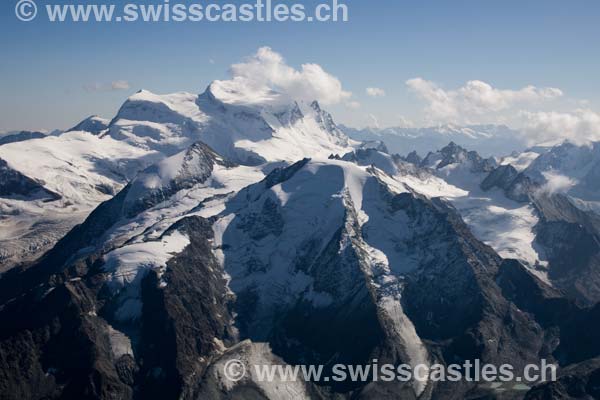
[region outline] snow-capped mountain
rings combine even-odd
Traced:
[[[277,102],[259,103],[253,102],[225,82],[215,81],[201,96],[185,93],[158,95],[143,90],[128,98],[111,122],[94,116],[87,118],[67,132],[28,141],[28,146],[24,147],[15,141],[0,147],[0,158],[11,168],[59,196],[61,200],[42,204],[38,199],[14,199],[9,196],[0,199],[4,217],[1,222],[5,233],[2,238],[3,249],[0,255],[1,269],[37,257],[76,224],[82,221],[93,208],[115,194],[140,171],[155,162],[184,150],[197,141],[202,141],[235,162],[247,165],[257,165],[274,162],[290,163],[308,156],[327,156],[332,153],[344,153],[359,143],[347,138],[336,126],[331,116],[315,102],[308,104],[301,102],[283,103]],[[28,246],[21,246],[26,238]],[[21,140],[39,138],[32,136]]]
[[[530,151],[500,159],[488,158],[451,141],[427,153],[391,154],[381,141],[358,143],[347,137],[317,102],[290,101],[274,92],[247,92],[228,81],[216,81],[201,95],[182,93],[161,96],[142,90],[128,99],[110,122],[86,119],[73,131],[27,141],[27,151],[16,142],[0,146],[0,199],[6,244],[26,243],[34,248],[19,259],[26,261],[0,276],[0,390],[7,398],[192,399],[382,399],[539,398],[540,394],[576,388],[593,399],[595,387],[582,387],[569,379],[577,369],[582,379],[595,380],[594,360],[600,353],[595,334],[600,316],[598,273],[600,219],[594,202],[595,150],[553,148],[537,156]],[[425,380],[329,383],[261,381],[252,373],[236,383],[226,378],[222,368],[232,359],[240,359],[250,371],[254,364],[367,364],[376,358],[380,363],[447,364],[475,359],[494,364],[510,363],[517,371],[544,358],[561,366],[561,381],[532,388],[517,382],[484,383]],[[565,192],[549,192],[548,171],[578,181]],[[40,236],[40,226],[55,233],[40,247],[30,238]],[[587,191],[568,191],[584,183]]]
[[[474,235],[480,240],[491,247],[502,257],[515,259],[532,268],[532,272],[544,278],[538,269],[541,265],[545,265],[544,258],[536,248],[534,228],[539,221],[534,205],[529,203],[520,203],[508,197],[499,189],[489,190],[495,185],[489,184],[492,180],[497,181],[501,179],[502,171],[510,166],[499,166],[494,158],[483,158],[476,152],[467,150],[453,142],[439,150],[430,153],[423,159],[413,154],[412,157],[395,157],[395,165],[403,164],[401,175],[406,175],[406,171],[411,171],[410,178],[420,177],[412,186],[429,197],[441,197],[456,207]],[[379,168],[390,171],[385,164],[381,163]],[[407,169],[406,164],[413,166]]]
[[[83,131],[95,134],[100,134],[108,128],[110,121],[94,115],[89,117],[85,119],[79,123],[74,127],[68,130],[68,132],[73,131]]]
[[[597,208],[597,204],[600,199],[598,184],[600,176],[600,144],[596,142],[583,145],[576,145],[569,142],[565,142],[539,153],[528,151],[514,156],[506,157],[501,160],[501,167],[491,175],[485,185],[489,187],[498,187],[504,190],[508,196],[520,201],[526,201],[532,197],[544,193],[552,195],[557,193],[564,194],[576,199],[581,206],[592,209]]]
[[[600,299],[597,256],[598,224],[598,205],[588,197],[576,197],[575,193],[593,194],[598,186],[585,179],[576,181],[577,177],[591,173],[599,158],[591,155],[595,145],[579,147],[568,144],[562,144],[542,154],[527,152],[503,158],[498,166],[495,159],[484,159],[475,152],[466,150],[453,142],[439,151],[429,153],[423,160],[418,157],[394,157],[373,150],[367,151],[361,150],[345,155],[342,159],[364,165],[374,165],[392,175],[418,177],[424,182],[412,185],[430,196],[443,197],[455,207],[476,237],[491,247],[503,257],[516,259],[529,267],[530,271],[545,282],[563,290],[572,298],[593,305]],[[569,192],[571,186],[553,188],[546,176],[565,181],[582,182],[576,191]],[[411,159],[413,168],[407,168],[407,159]]]
[[[0,196],[0,208],[2,216],[0,223],[2,228],[0,270],[19,262],[33,260],[51,247],[75,225],[83,220],[99,203],[112,197],[142,168],[158,159],[158,154],[114,140],[109,137],[103,139],[86,132],[69,132],[60,135],[28,140],[26,146],[21,141],[0,146],[0,159],[13,174],[23,176],[22,180],[32,182],[48,193],[53,193],[52,198],[25,193],[7,192]]]
[[[567,194],[585,201],[596,202],[600,201],[600,188],[598,184],[600,180],[600,143],[597,142],[579,146],[571,143],[565,142],[544,153],[534,160],[523,173],[536,184],[542,186],[542,190],[550,192],[558,192]]]
[[[434,152],[429,152],[425,158],[421,161],[420,166],[426,168],[433,168],[439,170],[453,164],[462,165],[469,164],[471,172],[477,173],[480,172],[489,172],[496,166],[496,162],[494,158],[483,159],[476,151],[468,151],[451,141],[449,144],[438,151]]]
[[[473,237],[454,209],[445,203],[422,195],[408,181],[393,177],[375,167],[338,160],[303,160],[285,168],[276,169],[259,182],[242,188],[243,184],[261,175],[258,169],[230,164],[204,145],[195,145],[144,171],[115,197],[102,205],[29,270],[8,272],[0,282],[3,322],[15,317],[21,307],[33,307],[30,313],[20,315],[18,326],[27,326],[26,351],[56,354],[44,362],[34,361],[26,373],[42,382],[37,390],[19,378],[9,387],[12,392],[35,396],[52,391],[92,390],[93,396],[103,397],[103,393],[164,397],[224,398],[244,387],[255,387],[262,393],[284,393],[292,388],[272,386],[250,379],[235,384],[223,381],[214,365],[240,352],[259,352],[261,360],[279,358],[287,363],[365,363],[372,357],[392,363],[429,364],[444,360],[440,348],[456,357],[478,357],[489,362],[510,362],[517,366],[534,361],[555,336],[540,340],[537,317],[518,313],[517,306],[505,298],[497,279],[510,282],[507,268],[520,270],[534,286],[545,287],[517,263],[508,265],[491,249]],[[368,393],[398,392],[410,397],[434,398],[449,389],[433,381],[405,383],[376,383],[367,387],[337,386],[332,389],[340,394],[352,389]],[[80,311],[63,315],[54,334],[40,336],[35,325],[46,330],[44,319],[57,317],[70,303]],[[10,359],[21,328],[15,328],[0,345],[3,360]],[[91,373],[100,375],[102,384],[93,388],[72,386]],[[65,326],[76,326],[83,344],[66,348],[59,345],[74,333]],[[309,384],[297,398],[312,398],[324,389]],[[502,320],[512,318],[521,335],[517,340]],[[484,387],[465,385],[460,392],[494,393]],[[498,354],[496,339],[511,347],[512,351]],[[76,354],[95,354],[67,363]]]
[[[550,148],[518,170],[510,164],[502,165],[491,173],[482,183],[482,189],[487,190],[494,188],[502,190],[506,197],[535,206],[537,221],[534,227],[535,240],[533,243],[544,260],[546,279],[572,297],[587,304],[595,304],[600,298],[600,278],[598,274],[600,250],[597,244],[600,238],[600,225],[598,221],[600,208],[598,200],[599,186],[597,174],[600,163],[599,144],[595,143],[579,146],[566,142]]]
[[[111,123],[108,134],[118,140],[122,140],[134,145],[158,151],[170,155],[200,140],[207,144],[216,151],[234,162],[247,165],[255,165],[278,161],[293,162],[308,155],[323,156],[349,149],[352,143],[336,126],[330,114],[322,110],[317,102],[307,104],[303,102],[283,103],[261,103],[251,102],[224,82],[215,81],[201,96],[186,93],[158,96],[146,91],[141,91],[130,97],[123,105]]]
[[[47,133],[41,132],[23,131],[18,132],[11,132],[1,135],[0,136],[0,145],[11,143],[24,141],[38,138],[42,138],[48,135]]]
[[[391,152],[405,155],[412,150],[420,154],[427,154],[443,147],[452,142],[469,149],[477,152],[485,157],[509,154],[515,151],[523,151],[527,148],[526,138],[519,132],[502,125],[477,125],[467,126],[441,125],[436,127],[422,128],[371,128],[359,129],[342,126],[341,129],[350,137],[356,140],[381,140],[385,142]]]

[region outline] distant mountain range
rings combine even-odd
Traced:
[[[524,150],[528,147],[525,138],[522,133],[502,125],[477,125],[465,126],[447,125],[425,128],[372,128],[356,129],[341,125],[340,129],[350,137],[356,140],[379,140],[385,142],[391,152],[405,155],[415,150],[418,154],[425,155],[431,151],[435,151],[452,142],[479,153],[486,157],[508,155],[515,151],[519,152]]]

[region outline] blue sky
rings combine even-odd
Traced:
[[[347,0],[351,21],[344,23],[109,23],[50,23],[38,19],[29,23],[18,21],[14,14],[15,0],[5,0],[0,6],[0,130],[66,128],[93,113],[110,119],[127,96],[141,88],[160,93],[179,91],[201,92],[212,80],[227,78],[229,66],[256,52],[259,47],[268,46],[285,57],[288,65],[298,68],[305,62],[317,63],[340,80],[359,108],[338,104],[329,106],[338,121],[360,126],[375,120],[385,126],[401,124],[408,120],[420,125],[431,122],[428,100],[407,86],[406,81],[418,77],[434,82],[446,91],[458,89],[471,80],[482,80],[495,88],[517,91],[530,84],[538,88],[558,88],[564,93],[559,101],[552,100],[543,106],[545,111],[570,112],[583,106],[595,112],[600,111],[600,50],[600,1],[402,1],[382,0],[374,2]],[[90,85],[103,84],[126,80],[131,88],[123,90],[89,90]],[[382,88],[387,95],[375,98],[364,93],[367,87]],[[477,122],[496,122],[497,116],[477,116]],[[53,0],[38,0],[38,7]]]

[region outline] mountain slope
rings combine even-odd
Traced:
[[[596,149],[565,146],[548,150],[534,159],[531,152],[512,155],[499,162],[452,143],[423,157],[390,155],[382,142],[357,143],[346,136],[318,103],[295,102],[273,91],[246,91],[233,81],[216,81],[201,95],[182,93],[161,96],[142,90],[129,98],[110,122],[85,119],[75,131],[28,141],[27,152],[16,143],[0,145],[0,202],[10,247],[45,230],[44,244],[27,253],[31,257],[48,248],[44,255],[1,274],[0,280],[0,363],[0,392],[5,398],[186,399],[396,399],[522,398],[530,387],[513,383],[437,382],[432,379],[385,382],[263,382],[254,373],[237,382],[225,379],[223,369],[228,361],[239,358],[249,371],[255,364],[323,364],[327,374],[336,363],[365,365],[373,362],[430,366],[479,359],[482,363],[511,364],[517,370],[543,359],[560,364],[562,377],[556,385],[540,385],[526,394],[563,393],[585,384],[584,393],[594,393],[595,359],[600,353],[595,335],[600,319],[598,267],[600,221],[595,203]],[[471,135],[473,140],[496,140],[495,134],[461,129],[444,135]],[[556,194],[553,173],[574,183]],[[573,371],[583,371],[581,381],[572,381]]]
[[[324,156],[349,149],[350,141],[336,126],[329,114],[321,109],[317,102],[310,104],[299,102],[280,104],[245,103],[239,100],[224,83],[218,81],[211,84],[205,92],[199,96],[183,93],[161,96],[145,91],[138,92],[127,100],[111,123],[109,134],[115,138],[146,148],[157,150],[169,155],[177,149],[182,149],[199,139],[230,160],[241,164],[256,165],[267,162],[282,161],[292,162],[310,154]]]
[[[12,143],[0,146],[0,157],[14,173],[24,177],[39,187],[39,191],[53,194],[49,196],[40,196],[27,192],[18,197],[6,193],[0,194],[0,206],[2,233],[0,241],[3,250],[0,262],[0,270],[10,267],[20,262],[31,261],[50,248],[75,225],[83,220],[100,202],[108,199],[121,189],[137,172],[158,158],[158,154],[150,152],[107,138],[100,138],[85,132],[71,132],[60,135],[28,140],[26,147],[21,143]],[[9,185],[9,178],[2,175],[0,185]]]
[[[493,363],[509,362],[518,368],[543,356],[551,358],[562,328],[559,308],[544,315],[530,305],[551,301],[531,294],[550,290],[516,261],[507,265],[493,249],[478,241],[453,207],[441,199],[430,199],[409,185],[421,179],[409,173],[392,176],[374,166],[361,166],[343,160],[307,159],[264,176],[259,168],[232,164],[203,144],[197,144],[147,169],[57,244],[38,264],[23,270],[14,270],[0,278],[0,320],[13,326],[0,336],[1,371],[20,371],[6,375],[5,388],[15,396],[36,397],[52,393],[68,397],[89,393],[96,398],[122,397],[199,398],[227,398],[237,393],[263,393],[261,398],[274,399],[291,390],[300,398],[350,398],[353,394],[369,398],[387,398],[384,392],[405,398],[445,398],[449,390],[456,396],[493,395],[494,389],[467,383],[449,386],[433,382],[386,383],[286,386],[266,384],[251,377],[237,383],[224,381],[217,366],[240,353],[245,360],[280,360],[286,363],[364,363],[373,358],[392,363],[426,364],[476,358]],[[32,360],[26,370],[13,367],[24,357]],[[587,312],[567,302],[578,319]],[[535,288],[518,286],[525,281]]]
[[[108,128],[110,121],[94,115],[87,118],[82,121],[74,127],[68,130],[67,132],[74,131],[81,131],[88,132],[94,134],[100,134]]]
[[[308,104],[300,102],[269,104],[241,102],[241,92],[234,96],[226,82],[215,81],[201,96],[184,93],[157,95],[143,90],[128,98],[111,122],[95,117],[87,118],[69,132],[28,141],[28,147],[15,143],[0,146],[0,159],[5,160],[10,168],[37,182],[43,182],[44,190],[54,193],[61,199],[45,204],[35,201],[22,201],[0,198],[6,234],[2,238],[3,248],[0,269],[6,269],[20,262],[30,261],[44,252],[72,227],[83,220],[95,206],[114,195],[140,171],[157,161],[181,152],[200,140],[236,163],[247,165],[259,165],[275,162],[290,163],[307,156],[327,156],[332,153],[343,153],[359,144],[350,140],[337,128],[331,116],[315,102]],[[27,239],[32,245],[25,248],[19,243]]]
[[[600,159],[597,143],[579,146],[566,142],[549,149],[530,162],[526,168],[518,170],[509,164],[503,165],[491,172],[482,183],[482,190],[493,191],[502,190],[505,196],[523,204],[530,204],[535,208],[537,222],[533,228],[534,239],[533,246],[543,258],[545,264],[543,269],[546,281],[565,291],[569,296],[587,304],[595,304],[600,300],[598,268],[599,214],[600,207],[597,198],[600,181],[594,178]]]

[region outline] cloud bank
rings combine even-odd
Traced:
[[[568,192],[571,188],[577,184],[578,182],[566,176],[550,172],[544,172],[543,175],[547,181],[545,185],[539,190],[546,193],[564,193]]]
[[[453,90],[445,90],[433,82],[419,77],[406,81],[406,85],[419,97],[425,101],[427,105],[425,110],[428,118],[432,121],[457,123],[461,124],[470,123],[479,116],[491,116],[518,106],[536,104],[561,97],[564,93],[558,88],[539,88],[530,85],[518,90],[497,89],[485,82],[477,80],[468,81],[464,86]]]
[[[527,135],[531,143],[536,143],[553,141],[567,139],[572,142],[579,144],[600,140],[600,114],[588,109],[580,109],[569,112],[535,112],[523,111],[519,114],[523,121],[523,130]]]
[[[84,90],[88,92],[103,92],[110,91],[125,90],[130,89],[130,85],[128,81],[124,80],[116,80],[116,81],[105,83],[96,83],[84,85]]]
[[[578,143],[593,140],[600,140],[600,114],[588,109],[581,109],[565,112],[547,111],[546,109],[557,105],[556,100],[563,98],[563,91],[554,87],[538,87],[531,85],[516,89],[498,88],[479,80],[470,80],[458,88],[446,89],[431,81],[418,77],[405,82],[410,91],[424,101],[423,124],[430,125],[450,123],[459,125],[478,124],[507,124],[522,131],[526,140],[531,144],[567,139]],[[362,107],[343,86],[340,80],[318,64],[306,63],[297,68],[290,66],[282,55],[268,47],[260,47],[257,52],[238,63],[230,66],[230,80],[216,81],[211,85],[212,92],[225,102],[241,104],[286,104],[293,100],[311,101],[316,100],[327,106],[340,104],[353,111]],[[368,87],[364,90],[367,96],[377,98],[386,96],[385,90],[377,87]],[[129,88],[127,81],[115,81],[110,84],[110,91]],[[378,120],[370,110],[364,110],[372,125],[379,126]],[[414,122],[402,119],[402,126],[417,126]]]
[[[386,94],[384,90],[380,88],[372,87],[370,87],[366,89],[366,94],[371,97],[384,97]]]
[[[559,106],[568,109],[565,105],[572,104],[574,99],[564,99],[560,105],[555,101],[565,96],[560,89],[552,87],[541,88],[531,85],[515,90],[497,88],[483,81],[473,80],[456,89],[447,90],[430,81],[419,77],[406,81],[407,87],[426,103],[423,112],[425,121],[430,124],[453,123],[462,125],[483,123],[508,124],[521,130],[529,144],[535,144],[568,140],[577,144],[600,140],[600,114],[590,109],[578,109],[566,111],[552,111],[551,108]],[[577,104],[585,104],[582,100]]]
[[[250,103],[289,100],[289,99],[311,101],[316,100],[326,105],[348,102],[352,95],[350,92],[344,90],[339,79],[326,71],[318,64],[309,63],[301,65],[300,69],[296,69],[288,65],[282,56],[268,47],[261,47],[257,52],[240,63],[231,66],[230,71],[232,78],[228,81],[215,81],[214,85],[217,90],[230,101]]]

